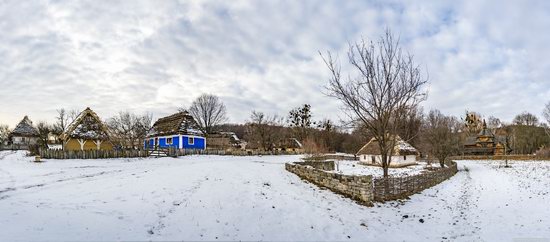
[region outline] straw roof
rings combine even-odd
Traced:
[[[65,140],[69,138],[86,139],[91,140],[109,140],[109,132],[107,126],[104,124],[96,113],[88,107],[77,116],[73,122],[69,125],[65,131],[61,136],[62,139]]]
[[[404,141],[398,136],[396,136],[396,140],[393,152],[394,157],[395,156],[406,155],[417,155],[419,154],[418,150],[408,143]],[[357,155],[381,155],[381,153],[378,142],[375,138],[372,138],[369,142],[362,147],[357,153]]]
[[[148,133],[148,137],[167,135],[183,134],[192,135],[202,135],[202,132],[199,130],[198,125],[193,117],[184,111],[185,112],[179,112],[175,114],[162,118],[156,121],[151,129]]]

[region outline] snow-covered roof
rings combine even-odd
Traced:
[[[161,118],[155,122],[153,126],[149,131],[147,135],[149,137],[167,135],[181,134],[198,135],[202,135],[197,123],[193,117],[184,111],[185,112],[179,112],[175,114],[165,117]]]
[[[102,140],[109,140],[109,134],[108,129],[101,120],[97,114],[88,107],[78,115],[72,123],[68,127],[65,132],[61,135],[62,139],[75,138],[83,139]]]
[[[37,129],[33,127],[33,123],[32,122],[28,117],[29,116],[25,116],[22,121],[20,121],[13,131],[9,134],[12,136],[18,136],[35,137],[39,135]]]
[[[396,139],[394,148],[393,155],[416,155],[419,153],[418,150],[408,143],[404,141],[398,136],[396,136]],[[357,153],[357,155],[380,155],[381,153],[378,142],[375,138],[372,138],[369,142],[362,147]]]

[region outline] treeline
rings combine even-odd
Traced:
[[[271,150],[289,139],[296,139],[303,145],[303,149],[309,153],[326,153],[330,152],[355,153],[373,137],[367,127],[362,126],[360,121],[344,122],[327,119],[315,120],[309,103],[291,110],[284,116],[253,111],[245,122],[240,124],[226,123],[226,108],[219,98],[213,95],[205,94],[196,99],[189,107],[182,107],[179,111],[187,111],[194,116],[200,128],[206,135],[222,131],[233,132],[240,138],[246,140],[249,149]],[[505,137],[512,154],[532,154],[544,151],[545,147],[550,147],[550,101],[543,111],[543,119],[539,119],[536,115],[526,112],[516,115],[512,122],[506,123],[493,116],[483,118],[481,114],[467,111],[464,117],[456,117],[444,114],[437,110],[432,110],[426,113],[419,107],[408,110],[397,126],[397,135],[418,149],[424,154],[428,154],[435,158],[444,158],[451,155],[461,154],[462,148],[469,138],[474,137],[482,130],[484,120],[488,128],[495,135]],[[113,142],[120,148],[141,149],[141,145],[153,123],[152,113],[138,114],[127,111],[121,111],[104,121],[109,130]],[[59,143],[59,140],[51,140],[62,134],[79,114],[76,110],[62,109],[57,110],[54,124],[40,120],[35,126],[39,134],[39,144],[44,147],[49,143]],[[10,131],[7,125],[0,125],[0,144],[7,141]]]

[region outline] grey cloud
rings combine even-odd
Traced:
[[[431,82],[429,86],[430,95],[425,104],[426,108],[438,108],[455,115],[461,115],[466,108],[507,119],[524,110],[538,114],[550,96],[548,49],[550,20],[547,15],[550,5],[546,1],[519,2],[483,1],[450,2],[442,1],[402,2],[352,1],[165,1],[61,1],[32,2],[6,1],[0,4],[0,29],[5,34],[0,36],[0,102],[6,104],[0,110],[0,121],[13,125],[25,114],[52,121],[57,107],[83,108],[89,105],[105,118],[121,110],[140,112],[152,111],[157,118],[175,111],[179,107],[188,105],[203,92],[217,94],[227,103],[232,123],[245,121],[253,109],[283,116],[292,108],[305,103],[311,103],[317,119],[343,117],[339,103],[322,93],[329,74],[316,52],[330,50],[344,57],[348,42],[357,40],[362,36],[376,38],[387,26],[399,33],[404,45],[428,71]]]

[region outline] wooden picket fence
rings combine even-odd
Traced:
[[[145,150],[93,150],[77,151],[73,151],[55,150],[41,149],[39,152],[40,157],[46,159],[97,159],[120,158],[126,158],[147,157],[149,156],[149,152]]]
[[[373,180],[374,196],[374,200],[380,202],[406,198],[411,195],[418,193],[426,189],[434,186],[453,176],[458,171],[456,162],[448,162],[448,166],[444,168],[439,168],[433,171],[416,175],[399,177],[377,178]]]
[[[288,151],[258,151],[230,150],[220,150],[208,149],[204,150],[194,149],[177,149],[169,148],[171,149],[151,150],[97,150],[75,151],[54,150],[44,149],[39,150],[39,155],[44,159],[98,159],[121,158],[130,158],[143,157],[156,156],[160,153],[164,156],[175,157],[189,155],[221,155],[244,156],[271,155],[291,155],[302,154],[298,152]]]

